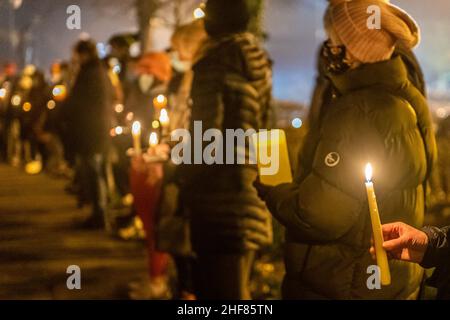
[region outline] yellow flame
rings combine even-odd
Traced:
[[[118,113],[122,113],[124,111],[124,107],[123,104],[117,104],[115,107],[115,112]]]
[[[154,147],[154,146],[158,145],[159,141],[158,136],[156,132],[152,132],[150,135],[149,139],[149,143],[150,147]]]
[[[49,110],[53,110],[56,106],[56,104],[54,100],[49,100],[47,104],[47,107]]]
[[[196,8],[193,13],[195,19],[201,19],[205,17],[205,13],[203,9],[199,7],[200,8]]]
[[[15,106],[19,106],[21,104],[22,98],[18,95],[14,95],[11,100],[12,105]]]
[[[62,100],[66,97],[67,91],[65,86],[63,85],[57,85],[53,88],[52,92],[53,96]]]
[[[121,135],[123,132],[123,128],[120,126],[119,126],[115,128],[115,134],[117,135]]]
[[[159,122],[160,120],[161,125],[165,126],[169,124],[169,119],[168,114],[166,109],[162,109],[160,113]]]
[[[373,169],[371,164],[369,162],[366,166],[365,171],[366,180],[369,182],[371,182],[373,175]]]
[[[132,121],[134,117],[134,113],[133,112],[129,112],[128,114],[127,112],[126,119],[128,121]]]
[[[132,128],[132,134],[135,135],[139,135],[141,132],[141,125],[139,121],[135,121],[134,123],[133,121]]]
[[[27,102],[23,104],[23,109],[25,112],[29,112],[31,110],[32,106],[29,102]]]
[[[167,98],[162,94],[161,94],[157,96],[153,101],[154,106],[158,108],[162,108],[166,107],[167,103]]]

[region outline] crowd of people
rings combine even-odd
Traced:
[[[143,159],[145,155],[167,153],[169,146],[169,132],[176,128],[187,128],[190,117],[190,91],[193,75],[191,67],[206,36],[203,20],[179,27],[174,33],[170,50],[143,54],[138,57],[130,57],[130,47],[135,39],[117,35],[109,40],[110,54],[101,59],[95,42],[91,39],[81,39],[74,45],[70,62],[55,62],[51,67],[48,79],[35,65],[27,65],[20,71],[15,63],[4,64],[0,86],[1,134],[1,160],[34,175],[44,172],[54,177],[68,179],[66,192],[75,195],[79,207],[90,206],[91,214],[80,226],[86,229],[102,229],[125,240],[147,240],[150,282],[130,283],[130,297],[164,298],[170,296],[168,276],[168,255],[159,251],[156,245],[156,216],[161,209],[160,200],[163,196],[174,197],[169,183],[163,182],[163,171],[167,175],[162,159],[152,163]],[[172,294],[178,297],[190,299],[194,297],[190,261],[193,252],[189,251],[174,255],[180,275],[179,289]],[[146,153],[138,153],[133,149],[132,128],[138,122],[140,126],[139,143]],[[157,140],[149,143],[150,134]],[[171,198],[164,202],[170,204]]]
[[[379,291],[366,287],[367,266],[374,264],[370,252],[371,231],[366,199],[358,168],[369,161],[384,168],[377,177],[380,211],[384,222],[402,221],[418,228],[422,227],[437,148],[431,116],[427,105],[425,83],[420,66],[412,51],[420,40],[420,28],[407,13],[383,0],[330,1],[324,19],[328,39],[320,49],[317,81],[308,122],[309,132],[301,152],[295,182],[274,187],[260,184],[256,165],[174,165],[170,160],[170,132],[182,128],[193,131],[193,121],[202,121],[203,129],[269,129],[273,123],[272,62],[257,37],[248,31],[251,12],[246,1],[208,0],[205,9],[205,18],[177,28],[173,34],[171,48],[164,52],[144,53],[138,58],[130,57],[130,42],[125,36],[110,39],[110,54],[104,59],[99,58],[95,42],[89,39],[80,40],[74,47],[71,63],[55,63],[50,70],[51,78],[46,80],[43,72],[34,66],[27,66],[19,72],[13,63],[5,65],[0,91],[1,129],[1,153],[3,160],[34,175],[42,171],[71,179],[66,191],[77,195],[79,207],[90,204],[92,213],[82,226],[86,228],[102,228],[124,239],[145,239],[148,255],[149,281],[130,284],[130,297],[161,299],[170,297],[168,270],[170,256],[176,264],[177,278],[173,296],[182,299],[250,299],[249,285],[253,264],[260,250],[272,244],[272,215],[286,227],[284,299],[355,299],[359,298],[418,299],[423,281],[423,269],[416,264],[399,261],[391,263],[393,284]],[[367,2],[378,4],[383,20],[380,30],[366,28]],[[128,206],[127,214],[118,215],[115,209]],[[326,162],[331,154],[335,163]]]

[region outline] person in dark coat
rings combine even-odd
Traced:
[[[11,62],[5,64],[2,71],[3,72],[0,78],[0,160],[7,160],[7,140],[8,132],[10,125],[10,117],[8,117],[8,107],[12,92],[16,84],[17,80],[17,65]]]
[[[266,207],[259,198],[252,184],[257,176],[257,166],[243,165],[207,165],[184,165],[182,169],[182,200],[191,214],[191,236],[193,248],[197,256],[195,287],[199,299],[250,299],[248,285],[254,254],[263,246],[271,243],[271,219]],[[260,46],[259,40],[247,31],[250,16],[247,1],[243,0],[232,1],[231,6],[229,0],[209,0],[206,5],[205,29],[210,38],[203,48],[202,58],[193,65],[194,78],[192,85],[191,97],[193,102],[190,124],[191,137],[194,133],[193,121],[202,121],[203,129],[215,128],[224,133],[226,129],[254,129],[267,128],[271,110],[271,65],[266,53]],[[239,150],[235,147],[235,156]]]
[[[65,106],[66,117],[80,163],[80,170],[83,189],[86,193],[86,197],[92,202],[93,208],[92,215],[86,223],[86,227],[100,227],[104,225],[107,208],[107,191],[105,177],[105,155],[108,148],[109,134],[111,123],[112,102],[113,96],[112,86],[106,70],[97,54],[95,43],[90,40],[81,40],[74,47],[74,58],[79,64],[78,74]]]
[[[382,226],[384,238],[384,242],[383,246],[391,257],[394,259],[420,264],[423,268],[437,268],[431,278],[427,281],[429,285],[438,288],[438,292],[437,299],[441,299],[450,300],[450,226],[440,228],[429,226],[425,227],[420,230],[401,222],[387,224]],[[375,259],[375,250],[372,246],[370,251]]]
[[[407,66],[401,56],[394,54],[396,44],[400,43],[405,48],[412,48],[419,42],[419,30],[414,21],[403,11],[380,0],[343,1],[332,0],[325,16],[326,29],[330,39],[324,57],[328,62],[325,72],[332,86],[329,100],[316,116],[302,152],[301,170],[297,174],[295,183],[271,187],[258,185],[260,193],[274,216],[287,228],[286,261],[286,275],[283,285],[283,297],[289,299],[417,299],[423,273],[421,267],[401,262],[391,262],[392,284],[379,290],[370,290],[366,284],[368,278],[367,269],[373,262],[368,252],[371,235],[371,225],[364,183],[364,166],[370,162],[375,166],[375,182],[382,223],[402,220],[417,227],[422,227],[425,208],[425,188],[436,159],[436,145],[430,114],[425,98],[418,88],[411,82]],[[367,29],[367,5],[379,5],[383,17],[380,29]]]

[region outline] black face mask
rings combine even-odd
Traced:
[[[346,50],[345,46],[335,46],[331,45],[330,41],[328,41],[324,44],[321,55],[324,62],[325,67],[328,72],[336,74],[340,74],[345,72],[350,69],[350,65],[346,62]]]

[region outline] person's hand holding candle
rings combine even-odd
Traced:
[[[383,247],[391,258],[404,261],[416,263],[421,263],[425,255],[429,241],[428,237],[426,233],[401,222],[387,224],[382,226],[383,237],[384,239]],[[373,245],[370,250],[373,258],[376,258],[376,251]]]

